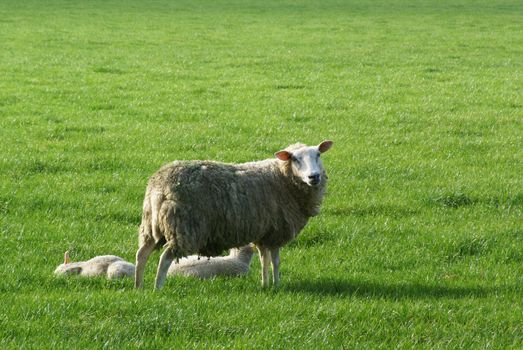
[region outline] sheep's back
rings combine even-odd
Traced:
[[[110,264],[120,261],[123,261],[123,259],[117,256],[111,255],[105,255],[103,256],[98,256],[86,261],[83,266],[82,270],[81,275],[86,276],[98,276],[105,275]]]
[[[128,262],[123,260],[119,261],[117,261],[109,265],[107,269],[107,278],[110,279],[118,279],[126,277],[130,277],[134,276],[135,272],[135,268],[134,264]]]

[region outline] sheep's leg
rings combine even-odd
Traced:
[[[172,248],[167,247],[160,257],[160,261],[158,267],[156,278],[155,287],[156,290],[160,290],[162,288],[166,278],[167,272],[169,268],[175,257]]]
[[[280,282],[279,269],[280,260],[279,253],[279,248],[275,248],[270,250],[271,258],[272,262],[273,276],[273,283],[275,287],[278,287]]]
[[[152,253],[156,246],[155,240],[147,240],[138,250],[136,254],[136,258],[135,281],[135,288],[143,288],[144,271],[146,263],[150,254]]]
[[[258,246],[259,255],[262,271],[262,287],[268,287],[269,283],[268,271],[270,262],[270,252],[268,248]]]

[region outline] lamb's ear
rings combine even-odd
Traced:
[[[327,151],[332,147],[333,143],[333,141],[328,140],[324,140],[326,141],[321,142],[318,146],[320,153],[323,153]]]
[[[68,251],[67,250],[64,254],[64,264],[66,264],[70,263],[71,260],[70,259]]]
[[[291,159],[292,154],[290,152],[283,150],[282,151],[276,152],[275,155],[276,158],[283,161],[287,161]]]

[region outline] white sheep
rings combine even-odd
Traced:
[[[135,268],[133,264],[127,262],[119,256],[109,255],[98,256],[86,261],[78,262],[71,262],[68,252],[64,252],[64,263],[59,265],[55,270],[53,274],[60,275],[78,275],[87,277],[100,276],[106,276],[110,279],[119,278],[126,276],[133,276],[135,272]]]
[[[173,262],[168,271],[168,275],[179,275],[196,277],[204,279],[219,276],[240,276],[248,273],[254,250],[253,245],[248,245],[243,247],[230,249],[230,255],[223,257],[216,257],[208,259],[195,256],[190,256],[186,258],[182,258],[179,262]],[[54,273],[58,275],[80,275],[86,277],[105,276],[109,279],[119,279],[134,276],[135,272],[135,265],[122,259],[122,258],[112,255],[99,256],[84,262],[71,262],[67,251],[64,256],[64,263],[58,266]]]
[[[185,258],[181,258],[178,263],[174,262],[171,265],[168,270],[168,275],[179,275],[196,277],[202,279],[211,278],[217,276],[239,276],[247,274],[249,271],[250,265],[254,251],[254,246],[248,245],[243,247],[231,249],[228,256],[208,258],[210,259],[203,258],[193,255]]]
[[[292,145],[275,154],[275,159],[239,164],[230,164],[208,161],[176,161],[164,166],[149,179],[144,199],[142,219],[139,232],[139,248],[136,254],[135,288],[143,287],[143,276],[146,262],[153,250],[164,247],[157,270],[155,288],[160,289],[163,285],[172,260],[193,254],[204,256],[217,256],[227,249],[245,245],[252,241],[258,247],[262,269],[262,286],[268,286],[268,267],[272,262],[274,286],[279,284],[279,249],[297,236],[311,217],[317,215],[324,195],[327,177],[319,156],[331,148],[333,141],[324,141],[317,146]]]
[[[133,277],[135,273],[135,265],[129,262],[123,260],[121,261],[117,261],[109,265],[107,269],[107,279],[119,279],[127,277]]]

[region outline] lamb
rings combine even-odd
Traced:
[[[86,261],[78,262],[71,262],[67,250],[64,254],[64,263],[59,265],[55,270],[53,274],[60,275],[79,275],[87,277],[100,276],[106,275],[109,279],[119,278],[127,276],[133,276],[135,272],[135,268],[134,265],[117,256],[109,255],[98,256]]]
[[[155,289],[161,289],[172,261],[188,255],[215,256],[225,250],[252,242],[258,247],[262,269],[262,287],[268,287],[268,267],[272,263],[274,287],[279,285],[279,249],[295,238],[311,217],[317,215],[324,196],[327,180],[320,156],[331,148],[333,141],[324,141],[317,146],[307,146],[303,144],[295,144],[275,153],[275,159],[238,164],[231,164],[208,161],[175,161],[160,168],[148,181],[143,206],[142,220],[139,231],[139,246],[136,255],[135,288],[142,288],[146,262],[153,250],[163,247],[156,275]]]
[[[240,276],[248,273],[254,251],[254,247],[251,245],[247,245],[243,247],[231,249],[229,256],[211,258],[209,259],[201,259],[195,255],[190,256],[186,258],[182,258],[178,263],[172,263],[167,272],[168,275],[179,275],[197,277],[202,279],[211,278],[217,276]]]
[[[121,260],[122,261],[117,261],[109,265],[107,269],[107,279],[121,279],[127,277],[133,277],[135,273],[135,265],[127,261]]]
[[[253,245],[248,245],[243,247],[231,249],[229,256],[203,259],[195,255],[184,258],[178,263],[173,262],[168,271],[168,275],[179,275],[197,277],[202,279],[211,278],[217,276],[240,276],[248,273],[254,250]],[[135,265],[126,261],[119,257],[111,255],[99,256],[84,262],[71,262],[67,251],[64,255],[64,263],[58,266],[54,273],[57,275],[80,275],[86,277],[102,276],[106,275],[107,279],[119,279],[134,276],[135,272]]]

